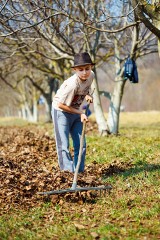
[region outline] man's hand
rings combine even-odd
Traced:
[[[88,117],[84,114],[86,113],[82,113],[81,116],[81,122],[85,122],[84,121],[88,122]]]
[[[89,95],[85,95],[87,96],[85,98],[88,103],[92,103],[93,101],[93,97]]]

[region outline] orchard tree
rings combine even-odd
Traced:
[[[158,0],[144,1],[146,0],[132,0],[132,5],[135,10],[135,13],[139,20],[141,20],[148,29],[156,36],[157,36],[158,40],[158,45],[159,57],[160,55],[160,1]]]
[[[95,28],[103,28],[103,23],[110,19],[105,12],[106,10],[105,2],[93,1],[79,2],[73,3],[69,1],[65,1],[65,3],[58,1],[53,4],[49,1],[42,2],[40,1],[24,1],[14,2],[10,1],[6,4],[4,3],[1,13],[5,21],[2,21],[2,27],[3,33],[1,36],[6,44],[10,41],[16,42],[11,45],[9,45],[8,54],[11,52],[11,56],[20,52],[24,54],[27,59],[35,65],[32,60],[36,56],[44,56],[52,61],[61,59],[65,59],[67,66],[67,64],[71,65],[71,61],[75,52],[84,51],[88,51],[91,55],[93,59],[98,65],[102,62],[107,60],[114,55],[114,51],[105,42],[101,45],[101,32]],[[95,90],[94,95],[94,107],[97,121],[100,132],[106,133],[107,129],[106,120],[103,114],[99,93],[97,77],[94,80],[94,86]],[[45,46],[49,48],[44,52],[42,47],[38,44],[42,39],[46,42]],[[126,26],[122,26],[119,30],[117,28],[115,32],[123,30],[128,27],[135,25],[137,23],[131,23]],[[38,47],[36,50],[34,47],[37,42]],[[113,30],[109,30],[105,32],[112,33]],[[112,23],[108,26],[112,29]],[[11,51],[12,45],[15,48]],[[95,76],[97,76],[96,71],[95,68]],[[8,12],[10,13],[8,17]]]
[[[0,80],[4,83],[11,89],[17,93],[19,97],[19,107],[23,118],[33,122],[38,122],[38,102],[40,95],[44,95],[43,96],[45,100],[46,112],[46,120],[47,122],[51,121],[51,110],[52,96],[53,92],[56,92],[59,84],[58,78],[56,74],[55,76],[52,69],[52,75],[46,62],[41,60],[39,65],[32,56],[32,62],[28,61],[22,54],[21,57],[14,56],[14,57],[6,59],[1,62],[0,71]],[[34,65],[37,66],[35,71]]]
[[[104,61],[114,61],[115,71],[114,88],[112,93],[101,91],[101,93],[108,97],[110,103],[108,116],[106,124],[103,120],[103,128],[99,128],[100,132],[103,134],[107,133],[112,134],[118,134],[119,128],[119,124],[120,108],[126,81],[124,77],[124,63],[128,56],[135,61],[140,57],[152,53],[157,52],[156,37],[144,27],[144,25],[139,22],[136,15],[135,15],[131,5],[127,5],[122,3],[114,3],[109,2],[107,6],[103,5],[103,25],[97,22],[102,19],[98,14],[99,18],[94,17],[96,24],[88,27],[96,31],[97,36],[96,37],[97,42],[96,49],[96,56],[100,58]],[[115,8],[119,9],[117,10],[119,14],[115,16]],[[133,26],[127,27],[130,25],[130,21],[132,21]],[[95,100],[94,109],[96,109],[96,105],[97,101]],[[95,94],[94,101],[97,93],[98,96],[98,90]],[[102,62],[98,60],[97,65]],[[101,115],[97,114],[99,116],[103,119]],[[96,91],[99,88],[95,87]],[[109,29],[113,29],[115,30],[107,30]],[[124,31],[120,31],[121,28]],[[91,46],[90,49],[94,49]]]
[[[38,117],[37,104],[38,99],[39,97],[39,93],[31,83],[31,82],[26,79],[24,79],[24,77],[21,71],[19,71],[20,66],[22,67],[23,65],[19,63],[19,59],[15,59],[17,61],[10,61],[14,59],[7,59],[0,64],[0,82],[6,85],[4,89],[8,90],[6,92],[10,91],[10,97],[14,95],[14,100],[10,101],[6,100],[6,105],[8,105],[8,110],[9,108],[11,109],[10,113],[12,113],[12,109],[14,108],[15,109],[19,109],[19,111],[17,110],[17,115],[22,117],[27,120],[34,122],[36,122]],[[23,74],[25,70],[23,68]],[[3,97],[3,93],[1,97],[2,99]],[[5,91],[4,94],[5,96]],[[8,100],[8,95],[7,98]]]
[[[134,13],[137,7],[131,9],[131,4],[121,1],[111,1],[107,0],[103,1],[79,1],[75,2],[69,1],[59,1],[53,2],[48,0],[43,2],[38,0],[34,1],[6,1],[2,0],[0,13],[1,29],[1,33],[2,45],[5,45],[5,51],[3,51],[3,58],[21,54],[34,68],[45,72],[49,71],[51,74],[60,74],[62,80],[68,76],[70,67],[73,59],[73,55],[78,52],[87,50],[90,54],[97,67],[100,67],[102,63],[108,63],[111,61],[115,63],[115,85],[113,93],[103,93],[110,98],[110,104],[108,120],[106,121],[102,108],[100,99],[97,75],[96,69],[94,69],[96,78],[93,83],[94,90],[94,108],[100,134],[112,133],[117,135],[119,127],[119,121],[120,107],[123,95],[124,87],[126,81],[123,76],[124,68],[123,69],[124,62],[128,56],[135,60],[142,55],[151,53],[156,51],[155,46],[154,37],[146,31],[140,21]],[[29,73],[28,77],[34,86],[38,85]],[[47,65],[43,63],[47,61]],[[52,73],[49,70],[53,69]]]

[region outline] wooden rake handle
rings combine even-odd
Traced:
[[[79,151],[78,160],[75,171],[72,185],[71,189],[75,190],[77,186],[77,182],[78,174],[81,162],[83,147],[85,134],[86,124],[87,123],[84,119],[83,123],[82,134],[81,133],[80,146]],[[90,104],[90,102],[88,102],[85,112],[86,116],[88,116],[88,111]]]

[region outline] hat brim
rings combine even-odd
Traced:
[[[70,68],[73,68],[82,66],[91,65],[95,65],[95,63],[84,63],[76,65],[75,65]]]

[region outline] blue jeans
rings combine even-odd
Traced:
[[[80,140],[82,132],[83,124],[81,121],[80,116],[79,114],[73,114],[62,111],[57,110],[53,108],[52,109],[52,117],[54,125],[54,129],[56,142],[57,153],[58,155],[58,160],[59,166],[61,170],[67,170],[71,172],[74,172],[78,161],[79,150],[80,146]],[[81,158],[81,162],[79,170],[79,172],[83,172],[84,170],[85,163],[86,147],[86,140],[84,140],[83,149]],[[73,160],[69,150],[69,138],[70,134],[73,141],[74,155],[74,160]]]

